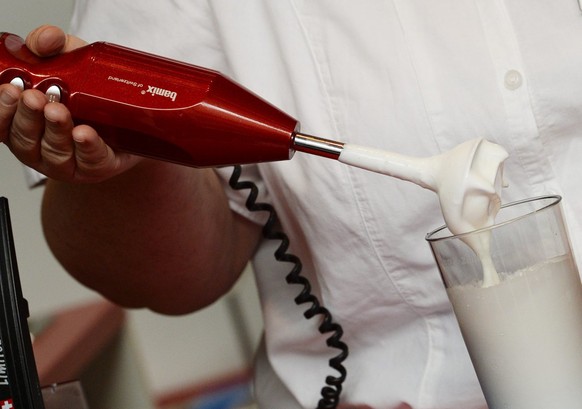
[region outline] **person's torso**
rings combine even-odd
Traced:
[[[89,1],[78,9],[78,33],[94,39],[106,39],[220,70],[298,119],[305,133],[416,156],[437,155],[468,139],[482,137],[503,145],[509,153],[504,175],[510,187],[503,192],[504,202],[547,193],[563,194],[574,245],[579,242],[582,186],[575,178],[582,142],[576,135],[581,126],[582,52],[575,39],[582,38],[582,15],[575,0],[546,1],[464,2],[393,1],[305,0],[257,1],[216,0],[198,3],[183,1],[160,3],[153,0],[133,5],[128,1],[109,3],[129,10],[119,16],[135,13],[136,18],[110,30],[82,16],[96,12],[104,25],[114,12]],[[484,402],[424,235],[442,223],[436,195],[415,185],[343,165],[335,161],[297,152],[291,161],[259,165],[260,175],[291,242],[290,251],[303,259],[303,274],[312,280],[315,292],[345,330],[344,339],[350,348],[344,394],[348,401],[366,403],[377,409],[482,409]],[[286,285],[284,276],[261,254],[255,265],[265,313],[266,345],[270,366],[302,406],[314,407],[326,375],[335,373],[326,366],[330,353],[322,337],[316,336],[316,326],[300,315],[305,308],[292,306],[299,288]]]

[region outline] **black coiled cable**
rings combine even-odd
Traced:
[[[340,376],[327,376],[325,380],[326,385],[321,390],[322,397],[319,401],[316,409],[335,409],[339,402],[343,383],[348,373],[342,363],[348,357],[348,346],[340,340],[344,333],[341,325],[335,323],[329,310],[322,306],[316,296],[311,293],[311,285],[307,278],[301,275],[302,265],[301,260],[296,256],[287,252],[289,245],[288,235],[277,229],[278,217],[273,206],[267,203],[257,202],[258,190],[257,185],[250,181],[240,181],[242,167],[236,164],[228,184],[235,190],[249,189],[249,193],[245,205],[248,210],[253,212],[264,211],[268,213],[268,219],[262,230],[263,237],[270,240],[278,240],[282,242],[274,254],[276,260],[282,262],[288,262],[293,264],[293,268],[286,277],[286,283],[291,284],[298,284],[302,286],[301,292],[294,300],[297,305],[310,304],[309,308],[304,313],[305,318],[310,319],[316,316],[320,316],[322,321],[318,328],[321,334],[332,334],[327,338],[326,343],[329,347],[340,350],[339,354],[329,360],[330,367],[338,371]]]

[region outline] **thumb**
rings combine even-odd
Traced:
[[[67,52],[87,44],[86,42],[74,36],[68,35],[61,29],[59,27],[47,25],[43,25],[30,32],[26,39],[26,46],[36,54],[43,57],[55,55],[63,52]]]

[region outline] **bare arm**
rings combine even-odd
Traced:
[[[146,161],[117,177],[98,184],[75,185],[52,181],[47,185],[43,206],[43,223],[48,243],[55,254],[71,274],[90,287],[98,289],[112,299],[125,305],[137,307],[144,306],[166,313],[185,313],[202,307],[213,301],[231,287],[255,248],[259,234],[258,227],[236,216],[229,210],[221,187],[213,170],[198,170],[152,161]]]
[[[48,102],[42,93],[32,90],[21,92],[11,85],[1,85],[0,90],[0,138],[22,162],[49,176],[43,203],[42,219],[48,243],[57,258],[70,273],[82,282],[121,304],[134,307],[145,306],[164,313],[180,314],[200,308],[210,303],[229,289],[239,275],[258,243],[260,228],[231,213],[217,175],[211,169],[194,169],[145,159],[111,150],[91,127],[73,125],[68,110],[61,104]],[[84,44],[81,40],[65,35],[56,28],[44,27],[30,33],[26,44],[40,56],[72,49]]]

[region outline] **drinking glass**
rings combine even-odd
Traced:
[[[562,215],[560,196],[543,196],[519,201],[502,206],[494,226],[455,236],[445,227],[434,230],[427,237],[446,289],[479,381],[490,409],[582,409],[582,287],[579,274],[573,258]]]

